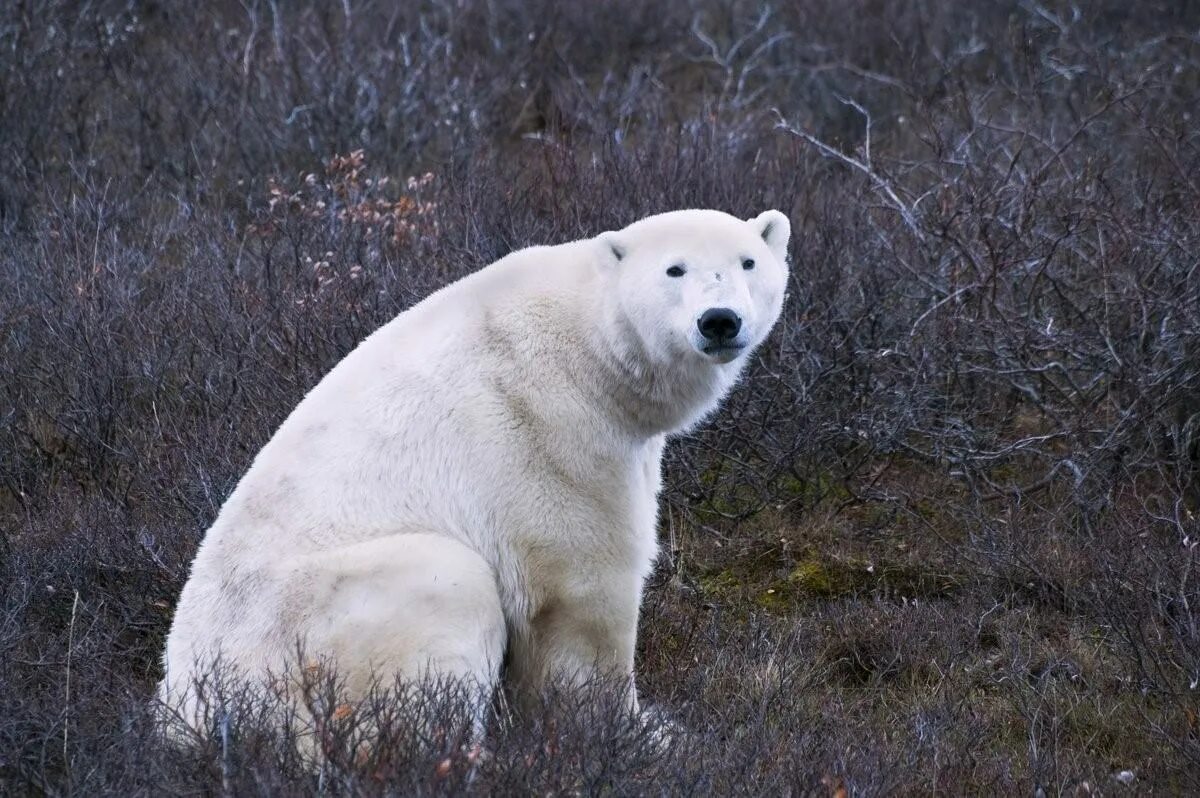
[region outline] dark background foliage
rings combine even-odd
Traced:
[[[662,794],[1193,793],[1200,790],[1200,576],[1200,272],[1200,8],[1189,2],[810,1],[764,5],[730,0],[581,3],[459,0],[199,3],[14,0],[0,12],[0,792],[48,794],[498,792]],[[146,711],[170,614],[199,538],[251,458],[306,390],[366,334],[437,287],[522,246],[592,235],[657,211],[703,205],[747,216],[777,206],[794,220],[791,296],[783,322],[719,417],[670,449],[661,564],[648,590],[639,655],[643,695],[688,730],[668,751],[655,744],[653,723],[625,722],[597,696],[556,696],[542,718],[494,717],[485,758],[471,765],[448,732],[368,763],[333,754],[320,773],[305,768],[252,708],[227,714],[211,740],[181,753],[162,744]],[[442,700],[409,698],[361,710],[407,721]]]

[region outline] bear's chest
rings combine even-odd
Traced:
[[[661,442],[626,454],[623,461],[602,462],[591,479],[548,480],[535,491],[526,491],[520,506],[510,505],[502,515],[507,516],[495,533],[501,544],[501,560],[519,576],[518,582],[525,586],[528,601],[535,604],[551,596],[584,583],[602,581],[639,584],[649,572],[657,552],[658,493],[660,488]]]

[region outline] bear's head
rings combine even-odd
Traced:
[[[764,340],[781,314],[788,273],[786,258],[791,226],[785,215],[772,209],[746,221],[715,210],[682,210],[649,217],[618,231],[605,233],[598,237],[600,266],[609,281],[610,312],[616,314],[621,325],[636,334],[643,352],[653,364],[669,363],[739,370],[749,354]]]

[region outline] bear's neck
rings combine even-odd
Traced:
[[[560,389],[563,401],[545,411],[560,422],[578,412],[575,422],[581,430],[594,430],[598,422],[611,428],[616,440],[626,443],[686,431],[712,412],[739,376],[740,365],[714,366],[692,358],[680,358],[677,362],[659,363],[644,349],[639,335],[616,304],[595,301],[607,293],[605,287],[585,278],[569,285],[543,284],[531,291],[517,291],[490,303],[479,339],[490,347],[488,361],[507,364],[500,382],[517,395],[532,392],[552,395]]]
[[[589,321],[585,333],[591,351],[587,360],[595,366],[578,377],[591,387],[597,402],[606,409],[613,422],[635,436],[648,438],[685,431],[697,424],[713,411],[735,381],[739,370],[736,366],[720,367],[685,358],[669,363],[655,362],[649,355],[629,320],[615,307],[603,308],[603,318]]]

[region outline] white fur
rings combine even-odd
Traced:
[[[657,497],[665,435],[687,430],[713,411],[780,314],[786,282],[787,218],[773,210],[746,222],[716,211],[689,210],[658,215],[592,239],[518,251],[430,296],[371,335],[313,388],[261,451],[204,538],[177,607],[165,654],[164,696],[186,704],[197,666],[217,655],[248,678],[283,667],[303,637],[309,656],[331,657],[352,690],[365,690],[371,671],[417,676],[427,672],[475,678],[485,692],[495,686],[507,648],[506,678],[519,695],[530,695],[553,676],[582,679],[603,671],[632,676],[641,589],[656,554]],[[731,307],[743,320],[740,355],[704,355],[696,319],[709,307]],[[687,268],[682,278],[665,274],[676,263]]]

